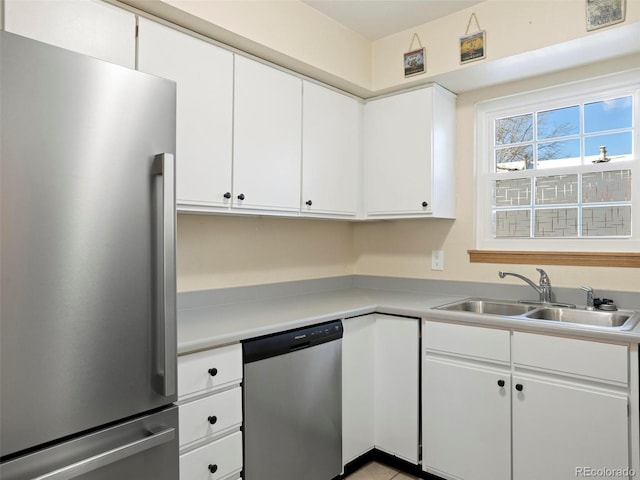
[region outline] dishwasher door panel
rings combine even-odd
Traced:
[[[329,342],[246,364],[244,381],[245,475],[246,480],[329,480],[340,475],[342,469],[341,358],[341,340],[334,340]]]

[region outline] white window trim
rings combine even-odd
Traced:
[[[640,68],[629,71],[485,101],[477,103],[475,107],[475,147],[476,209],[474,222],[475,228],[476,250],[534,251],[622,252],[640,251],[640,160],[639,156],[640,140]],[[492,190],[491,174],[492,160],[490,155],[493,145],[493,118],[510,116],[529,109],[537,111],[557,108],[584,101],[585,97],[598,96],[598,100],[630,95],[634,97],[634,116],[633,159],[614,163],[621,169],[631,169],[632,180],[632,236],[625,238],[492,238]],[[546,175],[562,174],[566,171],[561,168],[544,170]],[[603,169],[612,169],[614,164],[604,164]]]

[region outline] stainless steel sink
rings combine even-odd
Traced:
[[[436,307],[436,309],[453,312],[465,312],[473,314],[479,314],[503,316],[521,320],[537,320],[571,324],[591,327],[621,330],[628,330],[636,326],[640,318],[640,312],[627,310],[615,311],[608,311],[586,310],[582,308],[569,308],[565,306],[550,304],[530,304],[511,301],[473,297],[460,301]]]
[[[600,311],[591,311],[580,309],[552,308],[544,307],[525,314],[526,318],[560,322],[611,328],[631,328],[637,324],[640,315],[632,311],[616,311],[612,312]]]
[[[524,314],[538,308],[535,306],[516,302],[477,298],[471,298],[463,301],[436,307],[441,310],[470,312],[474,313],[505,316],[516,316]]]

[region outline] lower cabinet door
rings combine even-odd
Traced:
[[[420,358],[419,335],[419,319],[380,315],[376,315],[375,336],[375,377],[374,388],[375,404],[374,408],[375,422],[375,444],[376,448],[417,465],[419,458],[419,366]]]
[[[423,469],[434,474],[466,480],[507,480],[511,479],[510,450],[510,370],[428,357],[423,361],[422,407],[423,425]],[[537,480],[544,479],[560,478],[539,476]],[[515,475],[514,479],[522,480]]]
[[[609,478],[630,478],[627,472],[629,465],[629,433],[626,395],[619,392],[538,378],[532,379],[522,376],[514,376],[512,381],[513,409],[513,480],[565,479],[586,477]]]
[[[180,480],[215,480],[222,479],[236,472],[241,472],[243,463],[242,448],[242,433],[238,432],[196,449],[180,456]]]

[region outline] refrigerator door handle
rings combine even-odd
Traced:
[[[152,435],[118,447],[85,459],[75,463],[34,478],[34,480],[65,480],[75,478],[81,475],[98,469],[113,463],[117,462],[168,442],[174,439],[176,434],[175,429],[171,427]]]
[[[155,156],[152,169],[152,175],[162,176],[162,193],[159,201],[161,202],[157,236],[162,245],[157,248],[157,289],[156,296],[157,300],[158,344],[157,352],[159,375],[161,379],[159,389],[160,394],[167,397],[175,395],[177,388],[177,343],[176,320],[176,286],[175,241],[176,220],[175,203],[175,169],[174,154],[163,153]]]

